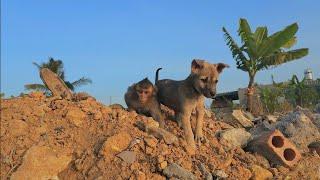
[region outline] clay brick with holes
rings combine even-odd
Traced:
[[[285,165],[291,167],[297,163],[300,160],[301,156],[300,152],[298,150],[293,143],[291,143],[279,130],[275,130],[273,131],[265,132],[261,134],[258,138],[253,139],[248,145],[248,150],[259,153],[268,159],[270,163],[282,165]]]

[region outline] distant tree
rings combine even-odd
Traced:
[[[237,68],[244,71],[248,73],[249,77],[247,105],[248,110],[252,113],[252,97],[254,93],[254,80],[257,72],[262,70],[271,68],[284,63],[304,57],[308,54],[308,49],[304,48],[293,50],[287,51],[285,50],[291,48],[295,44],[297,40],[295,36],[298,29],[297,23],[292,24],[288,26],[282,30],[268,36],[268,31],[267,27],[257,27],[253,33],[246,19],[240,19],[239,24],[238,34],[241,39],[241,46],[238,46],[227,30],[223,26],[223,30],[227,45],[228,45],[232,53],[233,58],[236,60]]]
[[[74,89],[83,85],[91,84],[93,82],[88,78],[83,77],[73,82],[66,81],[65,78],[65,74],[63,64],[64,63],[60,60],[56,60],[50,57],[48,61],[41,64],[40,65],[34,62],[33,63],[39,70],[39,71],[43,68],[47,68],[51,70],[51,71],[55,73],[64,81],[68,88],[69,88],[73,91],[76,90]],[[43,84],[28,84],[24,86],[26,90],[33,90],[45,92],[46,94],[50,94],[50,92],[48,88]]]
[[[5,97],[5,93],[0,93],[0,97],[1,99]]]

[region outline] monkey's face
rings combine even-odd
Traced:
[[[143,104],[144,104],[152,97],[153,93],[153,87],[151,86],[147,88],[144,88],[138,87],[136,90],[138,97],[140,103]]]

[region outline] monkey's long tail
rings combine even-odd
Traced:
[[[158,81],[159,75],[159,71],[163,68],[159,68],[156,70],[155,83],[155,85]]]

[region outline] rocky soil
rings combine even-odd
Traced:
[[[298,144],[303,148],[303,158],[296,166],[289,168],[273,164],[260,155],[243,151],[251,135],[244,129],[237,129],[215,118],[213,114],[207,111],[204,123],[204,134],[207,140],[197,148],[195,155],[189,155],[188,147],[182,137],[183,133],[174,121],[166,120],[165,131],[158,128],[158,123],[151,118],[139,115],[133,112],[128,112],[120,106],[106,106],[98,102],[93,98],[83,98],[72,101],[54,98],[48,98],[36,91],[24,97],[1,100],[1,129],[0,133],[1,147],[1,179],[109,179],[135,179],[139,180],[150,179],[266,179],[320,179],[320,159],[318,153],[305,151],[305,146]],[[294,134],[293,138],[299,138]]]

